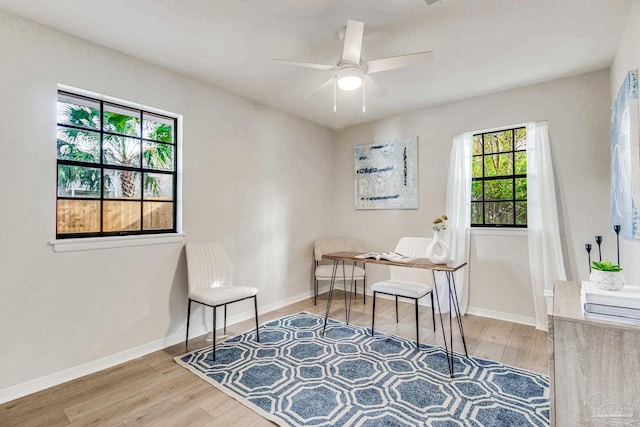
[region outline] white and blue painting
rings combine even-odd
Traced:
[[[611,126],[611,209],[610,217],[611,227],[621,225],[620,235],[630,239],[640,239],[640,233],[638,207],[640,200],[640,167],[639,136],[638,127],[639,123],[638,104],[638,70],[629,71],[617,95],[612,107]]]
[[[417,174],[417,136],[405,139],[357,146],[354,149],[355,196],[355,209],[418,209]]]

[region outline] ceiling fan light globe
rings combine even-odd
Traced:
[[[358,89],[362,86],[362,79],[357,76],[346,76],[338,79],[337,84],[340,89],[346,91],[350,91]]]
[[[350,66],[339,69],[335,76],[337,85],[341,90],[348,91],[352,91],[357,89],[362,86],[363,75],[361,69],[351,66]]]

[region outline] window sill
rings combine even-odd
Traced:
[[[185,234],[181,233],[167,234],[151,235],[103,237],[88,238],[66,239],[61,239],[53,240],[49,242],[55,253],[79,251],[114,248],[164,244],[179,243],[183,241]]]
[[[485,236],[516,237],[528,237],[528,229],[524,228],[506,228],[488,227],[484,228],[480,227],[471,227],[471,235]]]

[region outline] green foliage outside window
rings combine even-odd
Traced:
[[[472,180],[471,197],[472,201],[471,224],[477,226],[500,226],[525,227],[527,222],[526,128],[511,129],[474,135],[472,145]]]
[[[105,111],[103,115],[103,149],[104,163],[122,166],[140,167],[140,140],[126,137],[123,135],[140,136],[140,118],[116,112]],[[60,126],[58,130],[57,146],[59,159],[95,163],[100,163],[100,133]],[[58,121],[67,125],[100,130],[100,109],[71,103],[59,103]],[[146,168],[152,169],[173,170],[174,145],[145,142],[142,154]],[[95,179],[95,171],[89,168],[77,167],[68,169],[66,174],[59,175],[59,185],[69,188],[79,185],[88,190],[99,190],[100,181]],[[156,141],[172,143],[173,129],[171,125],[144,119],[144,132],[145,138]],[[120,190],[124,198],[135,197],[134,191],[133,174],[126,170],[121,172]],[[145,176],[144,188],[155,194],[159,192],[157,178]],[[105,187],[111,186],[111,178],[106,174],[103,179]]]

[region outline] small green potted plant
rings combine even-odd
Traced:
[[[625,279],[620,266],[616,264],[612,264],[610,260],[605,259],[601,261],[593,261],[591,267],[592,271],[589,277],[590,281],[595,282],[597,287],[601,289],[616,291],[621,289],[625,283]]]

